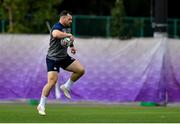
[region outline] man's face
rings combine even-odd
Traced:
[[[72,16],[69,14],[68,13],[67,16],[65,16],[64,20],[65,18],[64,22],[67,27],[70,27],[72,23]]]

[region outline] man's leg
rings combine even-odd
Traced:
[[[44,87],[42,91],[42,95],[46,97],[48,97],[49,94],[51,89],[54,87],[58,79],[58,72],[54,71],[50,71],[49,73],[48,71],[48,82]]]
[[[72,72],[72,75],[71,76],[65,84],[61,85],[61,87],[60,87],[62,91],[63,91],[65,96],[70,99],[71,97],[69,93],[70,88],[72,84],[76,81],[85,73],[85,69],[84,68],[79,61],[75,60],[73,63],[68,66],[65,70],[70,71],[68,72]]]
[[[56,83],[58,79],[58,73],[55,71],[52,71],[48,72],[48,82],[47,83],[43,88],[41,97],[40,102],[37,108],[39,113],[39,114],[44,115],[46,115],[45,110],[45,106],[47,97],[48,97],[51,90],[54,86]]]

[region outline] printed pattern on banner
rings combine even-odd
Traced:
[[[160,102],[164,101],[173,102],[180,101],[180,75],[180,43],[178,40],[162,38],[162,39],[145,38],[139,39],[133,39],[125,41],[121,41],[116,39],[110,39],[92,38],[90,39],[76,38],[75,45],[77,48],[77,54],[73,55],[68,51],[70,55],[79,60],[84,65],[86,72],[84,76],[73,85],[72,90],[72,100],[77,101],[79,100],[88,101],[117,102],[149,101]],[[39,99],[41,94],[42,89],[47,80],[46,56],[49,43],[49,35],[0,35],[1,42],[0,43],[0,55],[1,53],[0,62],[0,98],[5,100],[30,98]],[[61,69],[60,70],[59,79],[58,81],[59,85],[65,82],[71,74]],[[55,89],[53,89],[49,97],[51,99],[55,99]],[[64,95],[59,98],[65,101]]]

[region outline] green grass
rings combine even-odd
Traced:
[[[119,122],[128,123],[135,123],[133,122],[139,123],[143,122],[144,123],[148,122],[151,123],[155,122],[158,123],[169,123],[173,122],[175,123],[180,122],[180,108],[178,107],[146,107],[136,106],[114,105],[102,105],[80,104],[66,104],[68,105],[60,104],[54,104],[47,105],[47,110],[46,108],[47,116],[42,116],[38,115],[36,110],[36,106],[32,106],[24,104],[0,104],[0,123],[9,123],[13,122],[16,123],[27,123],[25,122],[32,123],[36,123],[34,122],[41,123],[75,123],[73,122],[80,123],[95,123],[100,123],[98,122],[107,123]]]

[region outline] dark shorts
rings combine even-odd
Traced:
[[[59,61],[57,61],[49,59],[46,57],[47,70],[48,72],[51,71],[55,71],[59,72],[59,68],[62,67],[60,68],[66,69],[69,65],[75,61],[76,60],[68,55],[66,58]]]

